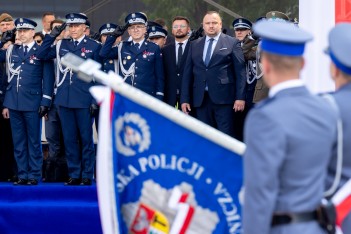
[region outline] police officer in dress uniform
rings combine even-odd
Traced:
[[[256,64],[257,66],[256,57],[256,53],[257,41],[251,36],[252,32],[252,23],[248,19],[244,18],[237,18],[232,23],[234,30],[234,34],[236,38],[240,41],[243,51],[245,60],[246,72],[245,100],[246,105],[244,111],[234,113],[234,124],[235,138],[241,141],[243,140],[243,128],[245,119],[248,112],[254,105],[253,101],[253,97],[257,80],[257,71]]]
[[[105,23],[107,24],[103,24],[99,29],[99,32],[101,36],[101,43],[104,44],[105,44],[107,38],[118,26],[118,25],[111,23]],[[102,70],[107,73],[110,71],[113,71],[113,73],[116,69],[117,64],[117,60],[111,59],[103,59],[103,65]],[[117,37],[113,45],[114,48],[121,40],[121,37]]]
[[[245,141],[247,148],[244,157],[244,181],[245,189],[243,213],[243,230],[245,234],[258,234],[278,233],[293,234],[299,233],[312,234],[325,233],[316,220],[317,212],[323,196],[327,165],[332,156],[333,147],[336,142],[336,123],[337,115],[326,101],[319,97],[312,95],[298,78],[304,63],[302,56],[306,42],[313,38],[310,34],[290,24],[279,22],[260,21],[254,27],[254,31],[262,38],[261,45],[261,59],[265,82],[270,89],[268,98],[258,104],[249,112],[245,126]]]
[[[148,37],[149,41],[150,41],[160,46],[161,49],[165,46],[166,40],[168,33],[166,30],[161,27],[157,26],[150,26],[152,27],[148,27],[147,34],[148,32]]]
[[[64,39],[53,45],[55,38],[66,28],[65,24],[57,28],[54,28],[50,34],[45,36],[44,40],[39,52],[38,56],[45,59],[52,59],[56,58],[56,62],[58,71],[57,78],[57,92],[55,102],[58,107],[59,114],[62,125],[63,134],[69,174],[69,179],[65,185],[92,185],[93,171],[95,160],[95,153],[93,140],[92,121],[92,117],[98,108],[96,102],[90,93],[89,88],[93,86],[94,82],[87,83],[78,78],[76,73],[61,63],[61,58],[66,54],[70,52],[84,59],[92,59],[101,63],[101,59],[99,56],[101,45],[84,34],[87,17],[78,13],[66,14],[66,22],[69,28],[71,39]]]
[[[7,52],[3,51],[0,52],[0,62],[7,61],[8,77],[9,86],[7,86],[4,103],[5,108],[2,113],[4,118],[10,118],[14,148],[14,153],[18,169],[18,180],[13,183],[16,185],[22,185],[26,184],[33,185],[37,185],[41,175],[41,170],[43,157],[41,147],[41,117],[47,114],[52,98],[54,82],[54,73],[52,61],[44,61],[38,58],[37,54],[40,46],[36,44],[33,38],[37,24],[32,20],[24,18],[18,18],[15,22],[19,39],[23,45],[13,45],[8,48]]]
[[[164,91],[164,78],[162,58],[160,47],[154,43],[145,40],[147,17],[142,13],[138,12],[129,14],[125,19],[126,26],[117,28],[112,35],[108,37],[100,52],[101,57],[105,59],[118,59],[118,64],[119,64],[117,73],[129,84],[163,101]],[[126,29],[131,37],[131,41],[124,41],[117,47],[112,47],[113,44],[117,37],[122,35]]]
[[[350,106],[351,94],[351,54],[348,48],[351,48],[351,23],[342,23],[336,25],[329,34],[329,47],[326,52],[328,53],[331,59],[330,73],[336,85],[336,91],[333,96],[338,107],[340,117],[341,117],[343,132],[343,154],[341,178],[338,188],[342,187],[351,177],[351,146],[350,142],[351,136],[351,110]],[[327,182],[327,188],[330,188],[335,176],[337,165],[337,159],[334,157],[329,164]],[[351,213],[344,220],[342,224],[342,230],[344,234],[351,233]]]

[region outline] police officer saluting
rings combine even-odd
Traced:
[[[64,39],[53,45],[55,38],[66,28],[65,24],[57,28],[54,28],[50,34],[45,36],[42,46],[41,45],[39,56],[44,59],[52,59],[56,58],[57,68],[59,71],[57,74],[57,92],[55,102],[58,107],[59,114],[62,125],[65,149],[69,173],[69,181],[64,185],[92,185],[93,171],[95,160],[92,125],[92,117],[95,113],[97,109],[96,103],[89,91],[89,88],[94,85],[94,82],[87,83],[79,79],[76,74],[70,69],[61,64],[61,58],[66,54],[70,52],[84,59],[92,59],[96,61],[101,62],[99,55],[101,45],[97,42],[85,36],[86,23],[87,17],[78,13],[70,13],[66,17],[71,39]]]
[[[9,85],[6,90],[4,105],[5,108],[2,113],[4,118],[10,118],[14,149],[14,153],[18,169],[18,180],[13,183],[16,185],[37,185],[41,175],[41,170],[43,157],[41,147],[41,129],[40,125],[41,117],[47,114],[50,105],[53,92],[54,82],[54,75],[53,64],[51,61],[47,62],[39,59],[37,55],[39,47],[34,41],[35,28],[37,25],[34,21],[24,18],[18,18],[15,22],[19,39],[23,45],[12,45],[5,51],[0,51],[0,61],[7,63]]]
[[[290,23],[269,21],[260,21],[254,27],[254,31],[262,38],[261,45],[261,59],[265,82],[270,88],[269,97],[255,106],[249,113],[245,125],[245,142],[247,146],[244,158],[244,178],[245,192],[243,214],[243,233],[248,234],[259,234],[277,233],[294,234],[298,233],[319,234],[325,233],[317,221],[317,210],[320,206],[324,191],[327,165],[332,156],[333,147],[336,142],[336,114],[328,103],[320,97],[312,95],[298,78],[300,72],[304,65],[303,54],[305,43],[311,40],[313,36]]]
[[[126,26],[117,28],[112,35],[108,37],[99,54],[105,59],[118,59],[118,64],[119,64],[117,73],[129,84],[163,101],[164,91],[164,79],[162,57],[160,47],[154,43],[145,40],[147,17],[142,13],[137,12],[128,15],[125,19]],[[117,48],[112,48],[112,46],[117,37],[122,35],[126,29],[131,37],[131,41],[123,41]]]
[[[101,43],[104,44],[105,44],[107,37],[113,33],[116,29],[118,26],[118,25],[111,23],[106,23],[101,26],[99,30]],[[116,71],[117,61],[118,60],[110,59],[103,59],[103,65],[102,70],[107,73],[107,72],[112,71]],[[117,46],[117,45],[121,40],[121,35],[119,38],[118,36],[112,46],[113,47]]]

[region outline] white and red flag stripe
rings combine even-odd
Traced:
[[[334,84],[329,75],[329,57],[324,54],[323,51],[328,45],[328,33],[335,24],[341,22],[351,22],[351,0],[299,0],[299,16],[300,26],[313,34],[314,38],[313,42],[307,44],[305,56],[306,60],[306,64],[301,76],[307,86],[313,93],[317,93],[333,91],[335,89]]]

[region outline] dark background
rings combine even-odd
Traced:
[[[190,19],[192,28],[198,28],[206,11],[211,10],[218,10],[223,18],[223,28],[232,29],[232,22],[236,16],[242,16],[254,21],[259,17],[265,15],[268,11],[277,10],[287,14],[291,19],[298,18],[298,0],[214,0],[122,0],[50,0],[46,1],[40,0],[0,0],[0,13],[6,12],[10,14],[15,18],[22,17],[31,18],[38,22],[37,32],[41,30],[41,18],[43,13],[49,11],[55,13],[57,18],[64,18],[66,14],[70,13],[81,12],[86,13],[91,23],[91,27],[93,31],[97,31],[102,24],[109,22],[120,24],[124,24],[124,18],[128,13],[133,12],[142,11],[148,15],[149,20],[153,20],[156,18],[165,18],[169,29],[173,17],[177,15],[183,15]],[[214,4],[218,4],[222,7],[215,7]],[[232,12],[231,14],[227,13],[228,10]]]

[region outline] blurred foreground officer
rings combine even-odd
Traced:
[[[341,178],[338,188],[342,187],[351,177],[351,146],[350,142],[351,136],[351,108],[350,104],[351,96],[351,52],[346,48],[351,48],[351,23],[343,23],[335,26],[329,34],[329,47],[327,51],[331,59],[331,66],[330,64],[331,75],[336,85],[336,90],[334,97],[338,107],[342,122],[343,130],[343,154]],[[335,176],[336,167],[336,158],[333,158],[329,166],[329,173],[327,183],[327,188],[330,188]],[[344,234],[351,233],[351,214],[349,214],[342,224],[342,229]]]
[[[37,57],[37,53],[40,46],[33,39],[35,32],[34,30],[37,24],[32,20],[24,18],[18,18],[15,22],[19,39],[23,44],[10,46],[7,50],[5,59],[5,51],[0,52],[1,62],[6,60],[7,64],[9,85],[6,90],[4,105],[5,109],[1,112],[4,118],[10,118],[14,148],[14,153],[18,169],[18,180],[13,184],[18,185],[30,184],[31,185],[37,185],[38,181],[41,177],[41,170],[43,157],[41,146],[41,117],[47,114],[52,98],[54,83],[54,72],[52,62],[45,62]]]
[[[166,42],[167,34],[168,34],[166,30],[160,27],[156,26],[151,26],[150,28],[149,26],[147,33],[148,33],[148,37],[149,41],[153,42],[158,45],[159,45],[160,48],[163,48]]]
[[[125,82],[163,101],[164,91],[164,79],[162,57],[160,47],[153,43],[145,40],[147,17],[142,13],[138,12],[129,14],[125,19],[126,26],[122,27],[118,27],[107,39],[101,50],[100,54],[103,59],[118,59],[118,64],[119,64],[117,73],[125,80]],[[112,46],[116,39],[118,37],[122,35],[126,29],[131,38],[131,41],[124,41],[114,48]]]
[[[306,42],[313,38],[310,34],[290,24],[279,22],[266,22],[258,22],[254,27],[255,33],[262,37],[261,50],[262,48],[261,60],[263,68],[265,82],[270,88],[269,98],[256,105],[249,113],[245,126],[245,142],[247,146],[244,158],[245,198],[243,213],[243,225],[245,234],[266,234],[270,233],[293,234],[299,233],[310,234],[326,233],[319,225],[316,219],[316,209],[320,206],[325,185],[327,164],[331,158],[332,150],[336,140],[336,114],[328,103],[320,97],[313,96],[298,78],[304,63],[302,56]]]
[[[56,62],[58,71],[57,78],[57,92],[55,102],[57,106],[61,122],[70,180],[65,185],[92,185],[93,171],[95,160],[95,153],[93,140],[92,121],[92,116],[96,113],[97,107],[96,102],[90,93],[89,88],[93,86],[94,82],[87,83],[78,78],[76,73],[61,64],[61,57],[70,52],[78,56],[83,59],[92,59],[96,61],[101,62],[99,55],[101,45],[95,41],[87,37],[84,33],[86,26],[87,17],[81,14],[74,13],[66,15],[66,22],[69,27],[70,35],[72,39],[64,39],[53,45],[56,37],[66,28],[65,23],[58,28],[54,28],[50,34],[46,35],[43,43],[40,49],[40,57],[47,59],[52,59],[56,58]]]

